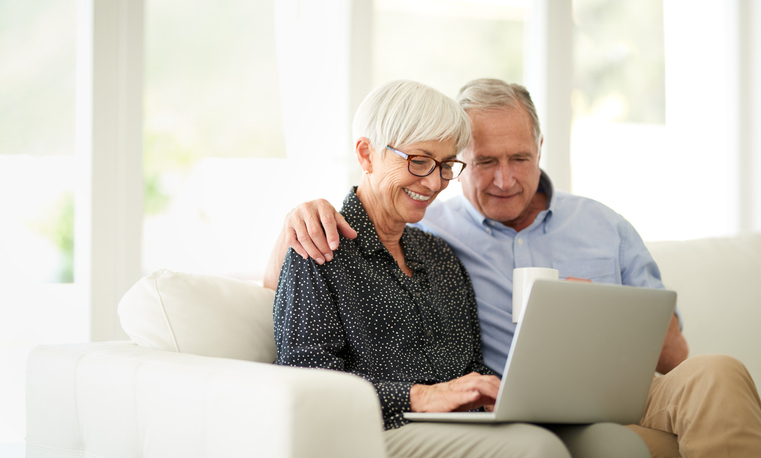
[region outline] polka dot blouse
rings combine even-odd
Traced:
[[[311,260],[305,260],[290,249],[281,271],[274,307],[275,340],[277,345],[277,363],[282,365],[334,369],[359,375],[373,384],[379,396],[386,430],[406,425],[401,412],[410,410],[409,392],[413,384],[431,384],[448,381],[474,371],[484,374],[494,373],[484,366],[480,346],[480,336],[474,292],[465,268],[443,240],[414,228],[406,227],[400,240],[407,262],[413,273],[411,277],[405,275],[379,239],[374,227],[353,189],[346,198],[341,212],[358,234],[355,240],[342,238],[331,262],[320,265]]]

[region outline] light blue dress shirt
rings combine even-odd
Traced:
[[[485,217],[462,195],[433,205],[428,209],[425,217],[417,226],[442,238],[449,243],[469,272],[476,294],[481,330],[485,364],[499,374],[503,371],[516,326],[512,321],[512,270],[521,267],[549,267],[557,269],[561,279],[571,276],[589,279],[595,282],[658,288],[663,288],[659,269],[637,232],[628,221],[608,207],[594,200],[561,192],[555,192],[548,176],[543,171],[538,188],[548,196],[548,208],[540,213],[530,226],[519,232],[498,222]]]

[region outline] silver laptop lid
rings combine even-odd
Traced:
[[[650,385],[676,302],[676,293],[671,291],[625,286],[557,281],[537,281],[533,287],[523,319],[518,325],[507,360],[495,413],[496,421],[518,421],[542,423],[585,423],[608,421],[624,424],[638,423],[643,412]]]

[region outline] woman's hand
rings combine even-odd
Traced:
[[[489,411],[493,410],[500,384],[500,379],[492,375],[483,375],[473,372],[462,377],[443,383],[429,385],[415,384],[410,391],[410,403],[412,412],[434,412],[467,411],[484,406]]]

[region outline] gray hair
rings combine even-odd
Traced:
[[[353,121],[353,136],[355,140],[361,137],[367,137],[376,152],[383,155],[388,145],[398,148],[418,142],[454,140],[457,154],[466,148],[470,140],[470,119],[462,108],[452,99],[432,88],[417,82],[406,80],[396,80],[378,86],[369,93],[358,108]]]
[[[457,98],[458,102],[466,112],[471,110],[476,111],[484,111],[510,108],[516,108],[520,104],[529,114],[532,124],[536,143],[539,145],[541,140],[541,129],[535,106],[527,89],[520,85],[513,83],[507,83],[501,80],[484,78],[471,81],[461,88]]]

